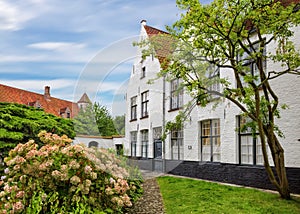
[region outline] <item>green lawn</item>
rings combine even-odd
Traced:
[[[287,213],[300,213],[300,198],[294,198],[291,200],[283,200],[276,194],[264,192],[258,190],[222,185],[214,183],[191,179],[171,177],[166,176],[157,178],[163,198],[166,212],[170,214],[197,213],[255,213],[276,213],[280,214]]]

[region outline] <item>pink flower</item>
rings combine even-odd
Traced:
[[[16,195],[17,198],[21,198],[24,197],[25,193],[24,191],[19,191]]]
[[[19,201],[13,204],[13,211],[18,212],[22,211],[24,208],[24,206],[21,201]]]
[[[79,169],[80,168],[80,164],[75,160],[73,160],[69,163],[69,167],[72,169]]]
[[[20,165],[18,164],[14,166],[13,169],[13,170],[18,171],[20,169]]]
[[[59,178],[61,174],[58,170],[54,170],[51,174],[54,178],[58,179]]]
[[[74,175],[76,176],[71,177],[70,182],[74,185],[76,185],[81,182],[81,180],[78,176]]]
[[[87,175],[88,174],[93,171],[92,170],[92,169],[88,164],[87,166],[85,166],[84,171]]]

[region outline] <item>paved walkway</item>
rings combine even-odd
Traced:
[[[142,196],[134,205],[128,212],[128,214],[163,214],[164,212],[164,208],[162,196],[160,192],[159,186],[155,178],[166,174],[160,172],[156,172],[144,170],[141,170],[142,175],[144,179],[144,183],[142,184],[144,191],[143,195]]]

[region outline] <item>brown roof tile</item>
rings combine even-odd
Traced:
[[[70,108],[71,112],[71,116],[72,118],[76,115],[78,114],[79,110],[77,103],[71,102],[69,101],[56,98],[50,96],[50,99],[46,99],[45,95],[16,88],[0,84],[0,102],[17,103],[31,106],[35,106],[38,105],[48,113],[53,114],[57,116],[61,116],[60,114],[62,109]]]
[[[155,52],[156,52],[156,56],[159,60],[161,64],[165,64],[168,57],[172,52],[173,48],[172,44],[174,44],[174,40],[170,35],[170,34],[166,32],[156,28],[146,25],[144,25],[146,32],[150,39],[154,44]]]

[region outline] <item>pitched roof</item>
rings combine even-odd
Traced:
[[[172,52],[173,48],[172,44],[174,44],[174,40],[169,33],[166,32],[162,30],[146,25],[143,26],[146,32],[149,37],[150,41],[154,44],[154,48],[156,53],[156,56],[159,60],[161,64],[163,64],[167,62],[168,61],[166,61],[168,57]]]
[[[91,103],[91,101],[86,93],[84,93],[78,102],[79,103]]]
[[[33,92],[28,91],[0,84],[0,102],[17,103],[32,106],[39,107],[45,110],[45,112],[56,115],[57,116],[62,116],[60,115],[65,109],[69,108],[71,111],[71,118],[78,114],[79,110],[77,103],[71,102],[69,101],[56,98],[50,96],[50,92],[49,94],[40,94]],[[44,88],[50,90],[50,87],[47,86]]]

